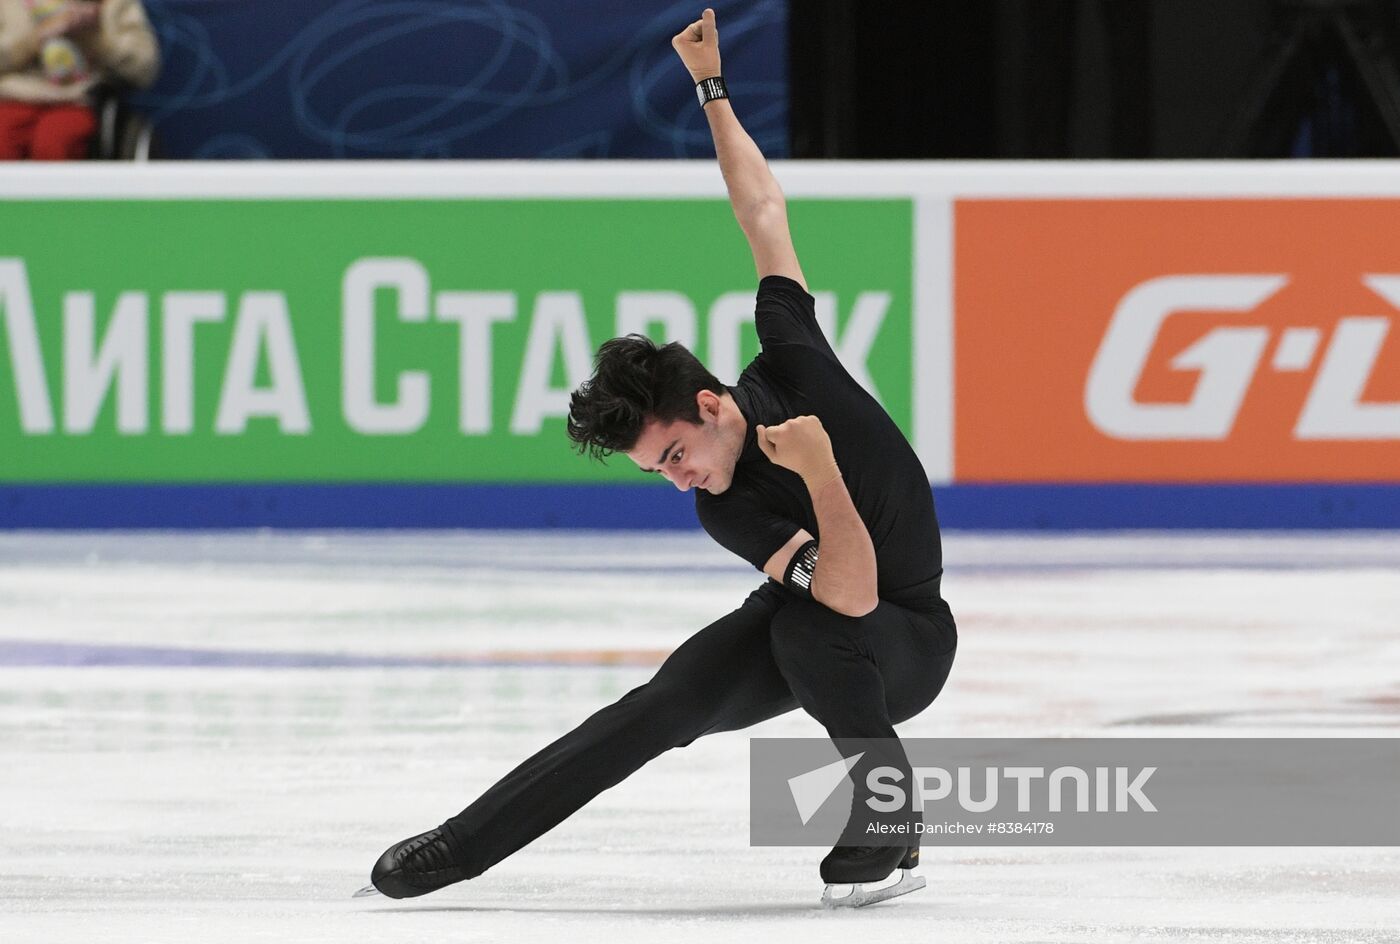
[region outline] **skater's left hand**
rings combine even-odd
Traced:
[[[807,415],[793,418],[777,426],[756,426],[757,441],[765,456],[774,463],[798,474],[813,492],[833,479],[840,476],[840,471],[836,464],[829,436],[817,416]]]

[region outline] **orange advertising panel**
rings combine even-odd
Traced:
[[[954,303],[956,355],[954,476],[962,482],[1286,482],[1313,481],[1400,482],[1400,200],[1204,200],[965,200],[955,201]]]

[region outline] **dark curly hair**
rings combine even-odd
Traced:
[[[651,339],[638,333],[605,341],[596,354],[594,376],[572,393],[567,432],[579,452],[600,460],[613,453],[630,451],[636,444],[647,421],[668,423],[680,420],[699,424],[700,418],[696,395],[703,389],[722,395],[727,390],[686,347],[675,341],[658,347]]]

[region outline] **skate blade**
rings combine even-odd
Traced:
[[[850,893],[840,896],[834,895],[833,890],[847,886],[827,884],[822,897],[822,906],[829,909],[844,908],[857,908],[898,897],[926,887],[926,879],[922,876],[913,876],[910,869],[901,869],[899,881],[881,888],[871,889],[866,887],[869,883],[852,885]]]
[[[371,884],[355,892],[351,897],[358,898],[374,896],[378,896],[382,894],[375,886]]]

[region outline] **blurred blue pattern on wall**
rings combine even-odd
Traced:
[[[162,47],[164,67],[156,86],[133,99],[154,118],[166,158],[671,158],[712,156],[711,141],[691,83],[670,45],[670,37],[699,15],[706,1],[600,0],[144,0]],[[724,68],[737,108],[752,136],[770,157],[787,156],[787,0],[709,0],[717,14]]]

